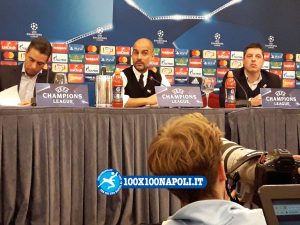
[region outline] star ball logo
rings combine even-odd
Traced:
[[[97,41],[103,41],[107,40],[107,37],[103,36],[104,30],[102,27],[97,27],[95,34],[96,32],[96,36],[93,36],[93,39]]]
[[[220,41],[221,39],[221,34],[219,33],[215,33],[213,37],[214,37],[214,41],[210,43],[212,44],[210,45],[213,45],[215,47],[219,47],[225,44]]]
[[[101,172],[97,179],[97,184],[98,190],[102,193],[106,195],[114,195],[118,193],[122,186],[122,179],[121,175],[117,170],[113,169],[106,169]]]
[[[277,45],[275,43],[275,37],[273,35],[269,35],[267,38],[268,42],[269,43],[264,46],[269,49],[273,49],[277,48]]]
[[[154,42],[158,44],[163,44],[167,43],[167,40],[163,39],[163,38],[165,34],[163,30],[158,30],[156,34],[157,35],[157,39],[154,39]]]
[[[37,31],[39,27],[37,23],[36,22],[32,22],[30,25],[30,27],[31,31],[28,33],[26,33],[26,35],[32,38],[36,38],[37,37],[42,36],[42,34],[37,32]]]

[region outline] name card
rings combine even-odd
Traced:
[[[185,107],[198,108],[203,107],[202,97],[201,95],[200,88],[198,87],[173,87],[155,86],[156,95],[157,95],[158,106],[163,107]]]
[[[54,107],[89,107],[88,94],[88,90],[87,85],[71,84],[58,84],[40,83],[36,83],[36,102],[37,106]]]
[[[296,89],[278,88],[262,88],[261,87],[260,92],[262,96],[262,107],[273,108],[299,108],[300,106],[300,89]]]

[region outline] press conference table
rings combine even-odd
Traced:
[[[121,190],[117,195],[107,197],[97,191],[96,182],[97,175],[104,169],[109,168],[117,169],[122,175],[148,175],[147,158],[147,149],[158,128],[170,117],[193,112],[201,112],[212,121],[216,122],[226,135],[248,147],[268,150],[277,147],[293,149],[293,153],[297,153],[299,146],[300,110],[266,109],[257,108],[228,110],[224,109],[162,109],[152,108],[130,109],[72,108],[0,108],[0,117],[0,224],[61,224],[84,225],[158,223],[165,219],[180,207],[179,201],[165,190],[152,189],[128,190]]]

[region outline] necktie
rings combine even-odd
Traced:
[[[144,83],[143,78],[144,76],[145,75],[141,74],[139,80],[139,85],[142,87],[144,87]]]

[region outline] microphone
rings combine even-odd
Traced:
[[[242,84],[241,84],[235,76],[234,77],[233,75],[234,79],[238,85],[239,85],[243,92],[246,98],[246,100],[237,100],[236,103],[237,106],[244,106],[248,107],[251,106],[250,104],[248,95]]]
[[[156,79],[151,75],[150,77],[149,75],[149,79],[153,81],[154,81],[161,86],[168,87],[161,82]]]

